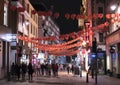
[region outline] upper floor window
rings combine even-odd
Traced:
[[[103,13],[103,7],[98,7],[98,13]]]
[[[4,6],[4,25],[6,25],[7,27],[8,23],[8,8],[6,4]]]
[[[103,42],[103,33],[99,33],[99,42]]]
[[[23,0],[19,0],[20,3],[23,4]],[[16,1],[17,1],[18,0],[16,0]]]

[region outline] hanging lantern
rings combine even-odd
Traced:
[[[77,16],[76,14],[76,19],[80,19],[80,14],[78,14]]]
[[[76,14],[71,14],[71,18],[74,20],[76,16]]]
[[[13,11],[16,10],[16,6],[12,6],[9,8]]]
[[[110,14],[106,14],[106,18],[109,19],[111,18]]]
[[[111,19],[111,23],[114,23],[116,21],[113,19]]]
[[[24,12],[25,10],[25,8],[21,7],[19,7],[17,8],[18,12]]]
[[[98,14],[99,19],[100,18],[103,18],[103,14]]]
[[[119,17],[117,21],[120,22],[120,18]]]
[[[106,27],[110,25],[108,24],[110,23],[106,22],[104,24]]]
[[[91,19],[93,18],[92,15],[89,15],[88,18]]]
[[[70,14],[66,13],[65,16],[66,19],[69,19],[70,18]]]
[[[115,14],[111,14],[111,18],[115,18],[116,15]]]
[[[36,11],[34,10],[31,11],[32,14],[36,14]]]
[[[97,14],[93,14],[93,18],[96,19],[98,17]]]
[[[55,14],[54,12],[54,17],[57,18],[59,17],[59,13],[57,11]]]

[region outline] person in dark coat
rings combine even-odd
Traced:
[[[41,69],[42,75],[44,75],[44,71],[45,67],[44,63],[41,64]]]
[[[15,66],[15,72],[19,81],[20,78],[20,71],[21,67],[19,63],[18,62]]]
[[[67,68],[67,72],[69,75],[70,70],[70,66],[68,64]]]
[[[27,67],[25,63],[22,63],[21,67],[22,73],[22,79],[25,80],[25,76],[27,69],[26,70]]]
[[[32,80],[34,70],[31,63],[29,63],[28,66],[28,72],[29,80]]]
[[[14,61],[11,66],[11,73],[13,79],[15,76],[15,66]]]

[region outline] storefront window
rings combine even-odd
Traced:
[[[6,4],[4,6],[4,25],[6,25],[7,27],[8,23],[8,18],[7,20],[8,16],[8,8]]]

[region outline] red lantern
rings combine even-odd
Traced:
[[[34,10],[31,11],[32,14],[36,14],[36,11]]]
[[[116,21],[113,19],[111,19],[111,23],[114,23]]]
[[[109,19],[111,18],[110,14],[106,14],[106,18]]]
[[[88,18],[91,19],[93,18],[92,15],[89,15]]]
[[[100,18],[103,18],[103,14],[98,14],[99,19]]]
[[[109,24],[110,23],[106,22],[103,24],[107,27]]]
[[[17,8],[18,12],[24,12],[25,10],[25,8],[21,7],[19,7]]]
[[[69,19],[70,18],[70,14],[66,13],[65,16],[65,18]]]
[[[111,14],[111,18],[115,18],[116,15],[115,14]]]
[[[76,16],[76,14],[71,14],[71,18],[74,20]]]
[[[120,22],[120,18],[118,18],[118,22]]]
[[[57,18],[59,17],[59,13],[57,11],[55,14],[54,12],[54,17]]]
[[[16,10],[16,6],[12,6],[9,8],[13,11]]]
[[[98,17],[97,14],[93,14],[93,18],[96,19]]]

